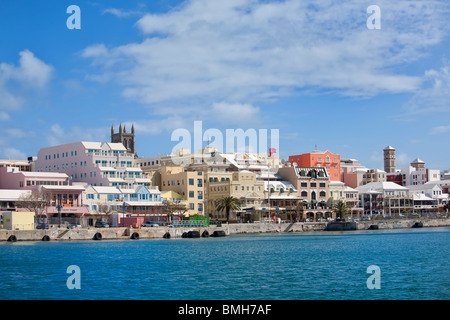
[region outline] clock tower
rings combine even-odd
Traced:
[[[391,147],[393,146],[388,146],[383,150],[384,156],[384,171],[387,173],[391,173],[395,172],[395,148]]]

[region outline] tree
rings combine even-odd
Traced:
[[[167,211],[168,217],[168,223],[172,223],[170,222],[174,220],[173,219],[174,214],[184,214],[188,209],[187,205],[183,203],[180,203],[168,201],[165,204],[165,210]]]
[[[20,197],[16,203],[17,208],[25,208],[31,211],[35,212],[35,225],[38,217],[41,216],[45,208],[50,205],[51,197],[50,193],[45,192],[41,189],[37,190],[34,190],[29,194],[24,195]]]
[[[349,209],[345,203],[346,202],[340,201],[334,205],[334,210],[336,215],[336,219],[338,219],[342,221],[345,220],[345,216],[349,213]]]
[[[240,200],[231,196],[229,197],[224,197],[217,200],[216,201],[216,210],[219,211],[225,211],[226,213],[227,223],[229,222],[230,216],[231,211],[241,210],[241,204]]]

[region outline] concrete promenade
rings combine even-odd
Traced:
[[[7,241],[11,236],[15,237],[17,241],[43,241],[46,235],[46,240],[55,241],[64,241],[95,240],[96,234],[100,233],[101,240],[122,240],[133,239],[138,233],[138,239],[163,239],[165,235],[170,234],[170,239],[182,238],[183,233],[190,231],[198,231],[201,235],[206,231],[211,236],[216,231],[224,231],[226,235],[237,234],[251,234],[266,233],[289,232],[295,233],[305,232],[324,231],[328,222],[297,222],[295,223],[282,223],[279,225],[275,223],[252,223],[224,224],[220,227],[213,226],[207,227],[151,227],[135,229],[131,228],[80,228],[74,229],[58,228],[53,228],[46,230],[6,230],[0,229],[0,241]],[[370,226],[375,225],[380,229],[391,229],[410,228],[417,222],[421,222],[424,228],[429,227],[446,227],[450,226],[450,219],[417,219],[413,220],[395,220],[361,221],[356,223],[356,230],[367,230]]]

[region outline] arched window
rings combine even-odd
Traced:
[[[320,197],[325,197],[326,196],[326,192],[324,191],[320,191]]]
[[[306,191],[302,191],[301,194],[302,197],[307,197],[307,192]]]

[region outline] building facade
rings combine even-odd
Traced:
[[[341,181],[340,154],[334,154],[327,150],[326,152],[316,150],[310,153],[289,156],[288,162],[293,166],[302,167],[308,167],[325,168],[329,174],[329,179],[332,181]]]
[[[102,186],[117,186],[123,188],[133,188],[137,186],[142,186],[151,185],[151,180],[144,174],[139,166],[134,163],[134,154],[128,152],[122,143],[79,142],[74,143],[45,148],[39,150],[36,166],[37,171],[42,172],[58,172],[67,174],[71,183],[74,182],[82,182],[87,185]]]

